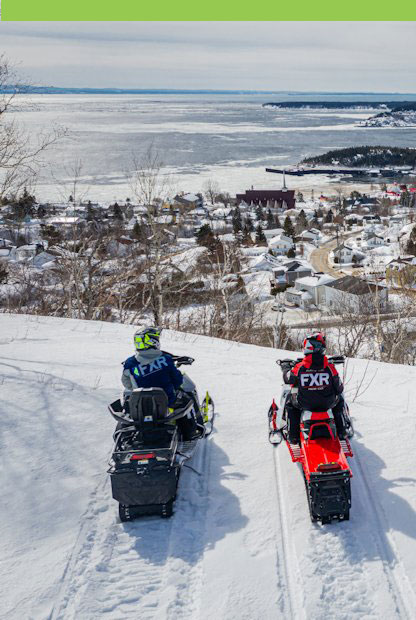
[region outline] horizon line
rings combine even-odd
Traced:
[[[195,88],[160,88],[156,87],[150,88],[133,88],[103,87],[59,86],[26,85],[17,87],[19,94],[31,93],[48,94],[71,91],[83,94],[83,93],[98,94],[106,93],[123,94],[278,94],[291,96],[302,95],[307,95],[358,96],[356,95],[368,96],[372,95],[379,96],[416,96],[416,93],[408,92],[364,91],[334,91],[316,90],[312,91],[290,90],[241,89],[221,89],[211,88],[207,89]],[[0,89],[1,92],[17,88],[12,86]]]

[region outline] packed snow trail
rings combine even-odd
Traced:
[[[189,354],[197,360],[188,371],[202,394],[207,388],[214,398],[218,415],[213,436],[200,444],[191,464],[201,475],[187,468],[183,470],[173,519],[146,517],[131,523],[119,523],[106,471],[114,424],[105,407],[119,393],[120,362],[131,353],[132,326],[49,318],[0,315],[0,349],[2,488],[0,527],[2,548],[0,615],[12,619],[177,619],[271,619],[416,619],[416,522],[415,451],[415,420],[411,403],[416,401],[416,369],[371,362],[364,384],[368,389],[352,402],[367,362],[351,360],[347,388],[355,424],[351,521],[323,526],[310,523],[303,479],[284,445],[274,448],[268,443],[266,413],[272,397],[279,396],[281,381],[275,362],[278,351],[174,332],[163,332],[163,348],[178,354]]]

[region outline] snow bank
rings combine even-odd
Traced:
[[[0,315],[2,495],[0,529],[2,550],[1,595],[2,616],[10,620],[26,618],[47,619],[233,619],[413,618],[416,607],[416,538],[415,431],[416,369],[373,362],[350,360],[346,388],[357,432],[354,442],[351,521],[324,526],[310,524],[302,478],[296,466],[291,463],[285,446],[274,449],[267,443],[266,412],[272,397],[279,395],[281,380],[274,360],[285,352],[174,332],[163,332],[163,346],[177,354],[191,354],[197,361],[188,371],[202,389],[211,390],[218,412],[216,433],[201,446],[193,465],[202,475],[184,469],[173,519],[145,518],[131,524],[119,524],[105,471],[114,426],[105,405],[119,394],[120,362],[131,353],[132,326],[39,317]]]

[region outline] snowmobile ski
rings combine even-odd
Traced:
[[[214,402],[210,395],[208,391],[207,391],[200,408],[203,419],[205,431],[204,437],[208,437],[212,433],[214,426],[215,415],[216,415]]]
[[[272,403],[268,411],[269,433],[268,438],[269,436],[269,442],[273,445],[277,446],[282,442],[283,438],[282,429],[279,429],[277,425],[277,406],[274,399],[273,399]]]

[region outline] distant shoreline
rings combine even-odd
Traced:
[[[21,94],[114,94],[122,95],[123,94],[158,94],[191,95],[189,94],[202,95],[280,95],[290,97],[308,96],[333,97],[382,97],[386,96],[393,97],[416,97],[416,93],[378,92],[338,92],[306,91],[302,92],[298,91],[249,90],[241,89],[237,90],[217,89],[185,89],[151,88],[138,89],[130,88],[125,89],[121,88],[58,87],[52,86],[27,86],[17,86],[17,92]],[[16,86],[11,86],[0,90],[0,93],[11,93],[16,91]],[[282,102],[275,104],[271,102],[262,105],[281,105]],[[296,102],[290,102],[289,107],[296,107]],[[310,104],[315,106],[317,101]],[[363,102],[365,105],[371,102]]]

